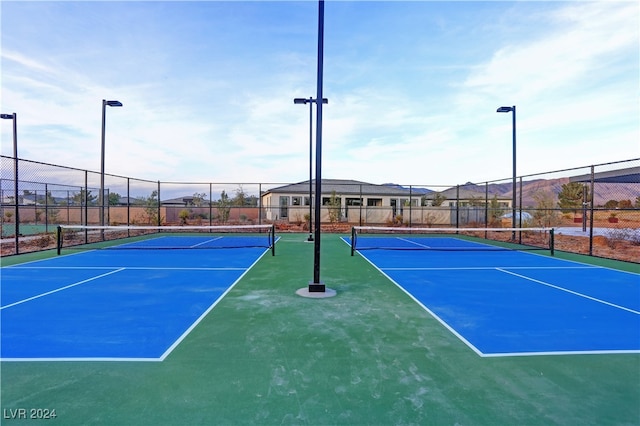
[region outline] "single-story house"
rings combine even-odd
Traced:
[[[380,185],[353,180],[331,179],[322,179],[321,222],[337,221],[366,224],[394,224],[411,222],[413,224],[451,224],[451,211],[459,206],[471,205],[473,200],[484,199],[485,195],[475,191],[462,192],[454,187],[439,193],[446,198],[437,206],[433,206],[434,192],[420,188],[408,188],[397,185],[387,184]],[[314,216],[313,206],[315,202],[315,181],[311,180],[311,188],[308,180],[301,182],[282,186],[266,190],[261,197],[261,203],[267,220],[286,220],[292,222],[304,222],[308,220],[309,215]],[[500,199],[500,203],[506,207],[510,205],[510,200]],[[460,201],[456,204],[456,192],[459,193]]]
[[[412,195],[411,190],[387,185],[379,185],[353,180],[331,179],[322,179],[322,197],[323,213],[322,221],[329,220],[329,206],[339,209],[340,215],[339,219],[343,221],[353,216],[353,212],[359,212],[361,207],[391,207],[394,214],[402,214],[405,205],[409,205],[410,200],[413,205],[418,205],[420,197],[417,193]],[[262,204],[268,220],[278,220],[303,221],[305,214],[309,215],[309,206],[315,205],[315,181],[311,180],[312,198],[310,202],[310,185],[308,180],[302,182],[286,185],[268,190],[262,194]]]

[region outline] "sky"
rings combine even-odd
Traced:
[[[322,177],[408,185],[447,185],[508,179],[512,176],[512,115],[495,113],[498,107],[516,105],[517,176],[640,157],[639,81],[640,77],[640,13],[637,1],[355,1],[327,0],[324,6],[323,96],[329,101],[322,109]],[[299,182],[309,179],[309,105],[293,104],[294,97],[317,97],[318,45],[318,2],[314,1],[178,1],[83,1],[1,1],[1,113],[17,113],[18,157],[99,172],[101,165],[102,100],[120,100],[124,107],[106,108],[105,169],[108,174],[152,180],[187,182]],[[0,121],[1,155],[13,156],[11,121]]]

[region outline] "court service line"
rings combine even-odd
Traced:
[[[418,246],[426,248],[430,248],[431,246],[423,244],[413,241],[409,239],[403,238],[396,238],[399,240],[407,242]]]
[[[496,270],[515,276],[550,287],[594,301],[633,313],[633,314],[640,315],[640,311],[638,311],[619,305],[581,293],[577,292],[558,286],[539,280],[499,268],[496,268]]]
[[[64,290],[70,288],[104,277],[121,271],[125,270],[125,268],[121,268],[116,270],[112,271],[78,282],[47,292],[25,299],[21,300],[5,306],[0,307],[0,311],[1,310],[21,304],[30,301]]]
[[[517,269],[538,270],[565,269],[594,269],[598,267],[584,265],[586,266],[541,266],[537,267],[529,266],[506,266],[502,267],[490,266],[464,267],[392,267],[386,267],[381,269],[395,271],[430,271],[443,270],[447,271],[452,270],[452,271],[461,270],[493,270],[501,268]]]
[[[189,246],[189,248],[192,248],[197,247],[201,245],[208,244],[206,243],[212,242],[218,240],[222,238],[222,236],[220,236],[215,238],[209,239],[200,243]]]

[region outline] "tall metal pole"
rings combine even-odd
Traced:
[[[512,112],[512,146],[513,144],[512,153],[512,165],[513,169],[512,174],[512,228],[515,228],[512,232],[512,240],[515,241],[516,237],[516,193],[517,191],[516,180],[516,115],[516,105],[510,107],[504,106],[498,108],[496,112],[503,113]]]
[[[512,136],[513,152],[512,165],[513,169],[512,178],[512,227],[516,229],[516,192],[517,188],[516,183],[516,124],[516,108],[515,104],[512,108]],[[516,239],[516,234],[515,229],[512,234],[512,240],[515,241]]]
[[[19,254],[19,227],[20,223],[19,206],[19,198],[18,194],[19,188],[18,182],[19,176],[18,169],[19,165],[17,147],[17,113],[11,114],[1,114],[0,118],[5,119],[12,119],[13,143],[14,171],[13,181],[14,179],[14,192],[15,224],[14,228],[15,232],[14,240],[15,244],[15,254]]]
[[[311,97],[307,98],[294,98],[294,104],[309,104],[309,118],[310,116],[309,125],[309,194],[309,234],[308,241],[314,241],[312,229],[312,216],[313,218],[312,207],[313,203],[312,201],[313,197],[312,174],[312,167],[313,135],[312,104],[317,102],[317,100]],[[321,103],[328,104],[328,99],[323,98]]]
[[[325,292],[325,286],[320,280],[320,268],[321,214],[321,199],[322,189],[321,185],[322,133],[322,111],[323,101],[317,102],[316,137],[316,162],[315,203],[315,225],[314,256],[314,277],[308,288],[309,292]],[[318,52],[317,75],[317,94],[316,99],[323,100],[323,49],[324,27],[324,1],[320,0],[319,5],[318,28]]]
[[[104,185],[105,171],[105,139],[106,117],[106,106],[115,107],[122,107],[123,105],[120,101],[114,100],[108,100],[102,99],[102,121],[101,144],[101,167],[100,190],[99,198],[100,204],[100,225],[104,227],[105,209],[105,200],[104,193],[105,189]],[[104,230],[101,230],[101,236],[104,240]]]
[[[312,152],[313,148],[312,123],[312,108],[313,100],[311,96],[309,99],[309,118],[310,116],[309,125],[309,188],[309,232],[308,241],[314,241],[312,229],[312,222],[313,214],[312,209],[313,204],[312,200],[313,196],[312,177]]]
[[[14,165],[14,182],[15,204],[15,253],[19,255],[19,228],[20,224],[19,199],[18,195],[19,187],[19,174],[18,169],[19,167],[17,137],[17,113],[13,112],[13,143]]]
[[[99,196],[100,208],[100,225],[104,227],[104,195],[105,173],[105,139],[106,117],[106,108],[107,102],[104,98],[102,101],[102,115],[101,138],[101,161],[100,184],[100,192]],[[104,231],[102,231],[103,240],[104,238]]]

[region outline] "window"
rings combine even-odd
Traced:
[[[326,206],[331,205],[331,197],[323,197],[322,200],[322,205]],[[337,205],[341,205],[342,203],[341,197],[336,197],[336,203]]]
[[[288,213],[289,197],[287,196],[280,196],[279,198],[280,212],[280,218],[286,218],[288,217]]]
[[[368,198],[367,201],[367,206],[370,207],[381,207],[382,205],[382,199],[380,198]]]
[[[295,206],[300,206],[302,201],[302,197],[298,196],[293,196],[292,199],[292,205]]]

